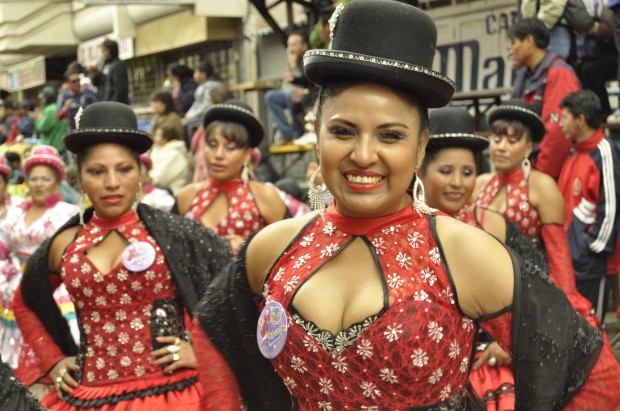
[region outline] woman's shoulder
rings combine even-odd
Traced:
[[[478,318],[484,315],[499,311],[512,302],[513,278],[514,269],[510,255],[503,244],[483,230],[466,224],[447,216],[436,216],[436,226],[438,238],[442,249],[459,297],[459,305],[465,314],[473,318]],[[480,255],[480,250],[484,250],[484,257]]]
[[[270,223],[281,220],[286,215],[286,205],[278,190],[274,187],[257,181],[250,181],[249,185],[252,192],[264,218]]]
[[[259,294],[268,271],[291,243],[309,222],[317,216],[314,212],[303,216],[282,220],[269,225],[256,234],[248,244],[246,256],[246,265],[250,284],[254,292]]]
[[[494,176],[494,174],[492,173],[483,173],[485,174],[478,175],[476,179],[476,182],[474,190],[472,194],[473,200],[475,200],[483,189],[491,180]]]
[[[60,266],[66,249],[74,240],[79,229],[79,226],[70,226],[57,233],[53,238],[50,245],[49,257],[48,258],[49,269],[54,272],[60,272]]]
[[[548,189],[559,190],[556,182],[552,177],[545,173],[536,170],[532,170],[529,177],[529,185],[530,190],[539,190],[541,193]]]
[[[203,186],[203,182],[199,182],[195,183],[191,183],[185,186],[181,189],[177,195],[176,199],[177,203],[177,207],[180,215],[185,215],[189,208],[189,206],[194,197],[196,196]]]

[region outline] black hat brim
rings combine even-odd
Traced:
[[[304,73],[309,80],[320,86],[326,85],[331,77],[352,77],[374,82],[387,84],[406,89],[419,93],[423,96],[429,108],[443,107],[450,102],[455,91],[454,83],[447,77],[437,72],[423,67],[391,60],[343,51],[331,50],[309,50],[304,57]]]
[[[203,126],[206,128],[212,121],[228,121],[242,124],[248,131],[249,147],[253,148],[258,146],[264,138],[264,128],[258,119],[252,115],[244,113],[240,108],[230,108],[232,106],[224,104],[213,106],[207,110],[203,117]]]
[[[63,142],[66,148],[72,153],[77,154],[85,148],[94,145],[102,143],[114,143],[126,146],[135,151],[141,154],[149,150],[153,143],[151,136],[147,133],[134,129],[111,129],[89,128],[77,129],[65,135]]]
[[[427,145],[427,149],[458,148],[464,148],[469,149],[475,152],[480,152],[486,149],[489,145],[488,139],[474,134],[458,133],[459,134],[453,133],[447,134],[430,135]]]
[[[540,117],[534,112],[519,106],[505,105],[501,105],[489,114],[489,124],[491,124],[498,119],[513,119],[521,122],[530,128],[532,135],[532,140],[535,142],[540,142],[543,138],[546,132],[546,128],[544,123]]]

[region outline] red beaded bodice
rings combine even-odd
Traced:
[[[219,184],[212,180],[208,181],[206,186],[199,191],[190,203],[186,216],[200,223],[201,216],[221,193],[225,195],[228,201],[228,215],[218,223],[214,230],[218,235],[222,236],[230,234],[235,234],[245,237],[267,225],[260,213],[255,199],[249,187],[240,179],[236,179],[226,184]]]
[[[443,256],[432,232],[428,218],[419,214],[409,207],[389,217],[359,220],[342,217],[330,206],[324,220],[318,218],[311,222],[274,266],[265,286],[266,301],[278,301],[286,308],[289,321],[288,336],[284,350],[271,363],[298,401],[300,410],[388,410],[406,410],[418,406],[430,407],[435,404],[446,403],[457,409],[462,403],[469,369],[476,326],[472,320],[465,317],[455,305],[455,295],[443,262]],[[344,249],[357,237],[364,237],[376,262],[390,301],[381,312],[335,335],[303,319],[293,308],[292,299],[298,289],[329,260]]]
[[[506,209],[503,214],[507,219],[515,223],[523,233],[529,237],[539,239],[541,232],[541,223],[538,212],[530,203],[528,193],[529,184],[521,169],[505,176],[501,176],[496,174],[480,193],[476,201],[476,205],[482,207],[487,208],[502,186],[506,186],[507,199],[506,200]]]
[[[154,301],[176,298],[177,293],[166,262],[159,246],[149,234],[134,212],[130,211],[114,224],[94,216],[84,227],[79,229],[76,239],[67,247],[61,268],[61,275],[78,312],[86,339],[86,347],[82,367],[82,386],[100,386],[124,383],[141,379],[159,384],[165,375],[159,366],[150,361],[149,354],[153,349],[150,323]],[[155,248],[156,256],[154,263],[143,271],[129,272],[120,261],[108,274],[101,273],[87,257],[88,249],[102,242],[113,229],[131,243],[138,241],[148,242]],[[166,378],[180,380],[189,377],[185,370]]]
[[[454,218],[464,223],[476,227],[480,227],[476,220],[475,209],[475,205],[470,201],[463,206],[459,211],[451,216]]]

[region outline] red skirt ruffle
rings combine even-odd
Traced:
[[[106,398],[120,397],[136,392],[152,390],[156,392],[160,389],[166,392],[157,393],[116,402],[105,403],[99,406],[84,406],[74,405],[60,398],[55,390],[49,393],[41,400],[41,404],[53,411],[133,411],[137,410],[154,411],[201,411],[200,400],[202,393],[202,387],[198,381],[181,389],[165,389],[197,376],[194,370],[185,370],[176,372],[172,377],[154,379],[147,376],[140,380],[120,383],[116,385],[111,385],[94,387],[81,385],[71,393],[71,397],[86,402]]]

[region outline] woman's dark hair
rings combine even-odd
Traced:
[[[18,162],[21,163],[21,157],[19,153],[11,151],[7,151],[5,154],[5,157],[8,163],[14,162]]]
[[[164,114],[168,114],[172,112],[178,112],[171,93],[167,91],[157,91],[152,96],[151,101],[158,101],[164,104],[165,108]]]
[[[76,158],[76,162],[78,174],[80,174],[82,170],[83,163],[90,153],[92,149],[97,144],[91,145],[84,148],[78,152]],[[129,149],[134,160],[139,170],[141,164],[140,155],[137,151],[130,148],[126,146],[123,146]],[[121,145],[123,144],[118,144]]]
[[[528,140],[529,141],[533,141],[531,129],[525,124],[520,121],[513,119],[496,119],[491,125],[491,130],[493,134],[497,136],[501,136],[505,135],[511,137],[520,136],[525,132]]]
[[[228,141],[236,143],[241,148],[249,148],[249,134],[247,128],[239,123],[227,121],[217,121],[217,120],[210,123],[205,130],[205,141],[212,135],[210,134],[218,128],[221,135]]]
[[[118,44],[116,41],[109,39],[106,38],[103,42],[102,47],[108,50],[109,51],[112,58],[118,58],[119,54]]]
[[[368,80],[348,78],[341,78],[335,77],[327,84],[320,88],[317,100],[317,108],[316,112],[317,122],[320,122],[320,118],[322,113],[322,106],[328,101],[350,87],[370,82]],[[376,83],[389,89],[394,93],[407,101],[419,110],[420,122],[420,133],[429,128],[429,115],[427,105],[423,97],[418,93],[394,86],[381,83]]]
[[[201,62],[197,67],[197,71],[203,72],[207,74],[208,77],[212,77],[215,73],[215,71],[213,67],[210,63],[206,62]]]
[[[508,37],[512,39],[516,38],[522,41],[529,35],[532,36],[537,47],[544,50],[548,47],[550,40],[550,35],[549,31],[543,22],[536,18],[526,18],[514,24],[508,31]]]
[[[168,141],[176,140],[180,139],[180,137],[177,132],[177,129],[168,124],[162,124],[162,125],[158,127],[158,129],[156,130],[160,132],[162,137]]]
[[[171,75],[177,77],[182,80],[193,77],[193,70],[187,66],[185,65],[176,64],[171,67],[170,71]]]

